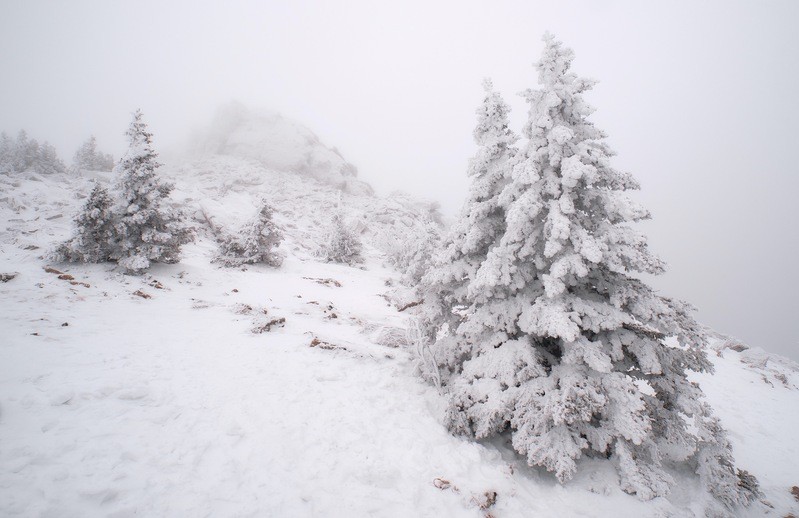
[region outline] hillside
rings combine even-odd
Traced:
[[[417,229],[436,214],[433,207],[404,197],[380,198],[348,172],[345,160],[293,123],[239,113],[227,129],[209,138],[201,157],[163,167],[163,174],[176,184],[173,196],[198,228],[197,242],[187,246],[180,264],[155,266],[145,277],[125,276],[112,265],[54,265],[43,260],[44,251],[68,236],[72,218],[94,180],[109,184],[111,173],[0,175],[0,272],[14,275],[0,286],[0,509],[2,516],[496,516],[702,516],[704,500],[690,475],[675,473],[679,482],[670,496],[643,503],[620,490],[614,469],[605,460],[584,461],[576,478],[562,487],[544,470],[530,468],[503,442],[477,443],[451,436],[442,424],[444,399],[417,376],[415,354],[406,337],[410,315],[393,305],[399,274],[386,267],[385,236]],[[784,516],[799,509],[789,489],[799,481],[795,467],[799,462],[799,365],[759,350],[722,348],[710,352],[717,374],[695,376],[730,433],[739,465],[758,476],[769,503],[752,507],[745,516]],[[262,197],[275,206],[277,222],[285,229],[287,261],[281,268],[224,269],[210,262],[216,250],[209,224],[232,229],[251,216]],[[332,208],[339,203],[367,246],[363,268],[326,264],[314,256]],[[286,156],[261,155],[275,143],[273,129]]]

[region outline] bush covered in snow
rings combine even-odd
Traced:
[[[685,462],[697,472],[706,489],[727,507],[751,502],[758,494],[756,480],[734,468],[731,447],[698,386],[687,378],[689,371],[709,371],[704,328],[693,319],[690,305],[662,297],[640,280],[640,274],[662,274],[665,265],[648,250],[646,238],[629,224],[649,218],[649,213],[625,195],[639,187],[633,176],[613,169],[604,133],[589,120],[592,109],[581,95],[595,84],[570,72],[573,52],[547,35],[544,53],[537,66],[540,88],[525,93],[531,109],[523,133],[527,141],[517,150],[507,119],[508,108],[489,87],[479,111],[475,138],[479,148],[469,167],[473,183],[463,211],[432,271],[425,277],[426,335],[435,341],[431,348],[449,397],[448,424],[454,432],[484,439],[509,430],[514,448],[532,465],[543,466],[563,482],[573,477],[583,456],[610,457],[620,475],[622,488],[644,500],[667,494],[673,481],[663,463]]]
[[[37,141],[28,137],[24,130],[20,132],[15,140],[4,133],[0,134],[0,173],[19,173],[31,171],[43,174],[63,173],[66,169],[63,162],[58,158],[55,148],[46,142],[41,144]]]
[[[283,239],[283,234],[273,221],[273,208],[264,201],[256,216],[235,234],[222,237],[220,245],[220,251],[216,260],[226,266],[240,266],[244,264],[251,264],[260,263],[276,267],[282,264],[284,256],[277,248]]]
[[[375,239],[376,245],[386,254],[387,262],[403,275],[401,279],[405,285],[414,287],[418,285],[430,266],[434,254],[441,241],[441,224],[429,220],[409,227],[403,227],[395,225],[385,229],[378,234]]]
[[[327,229],[326,239],[319,252],[326,261],[331,262],[353,265],[363,262],[362,253],[362,244],[355,232],[347,223],[339,207],[332,213],[331,222]]]

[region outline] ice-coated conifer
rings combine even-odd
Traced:
[[[282,265],[284,257],[277,248],[283,239],[283,234],[273,221],[273,210],[270,205],[264,202],[255,217],[250,221],[235,235],[225,236],[220,245],[220,252],[217,260],[226,266],[240,266],[244,264],[251,264],[260,263],[275,267]]]
[[[159,179],[156,171],[160,164],[156,161],[157,155],[152,146],[152,136],[142,118],[142,112],[137,110],[126,134],[129,139],[129,148],[114,170],[118,177],[119,207],[119,216],[115,224],[117,247],[112,257],[131,273],[139,273],[148,268],[151,262],[174,263],[178,261],[181,246],[191,240],[191,231],[183,222],[181,213],[169,203],[169,195],[173,187]]]
[[[428,310],[438,340],[432,347],[450,400],[448,419],[451,430],[481,439],[509,431],[514,448],[532,465],[543,466],[563,481],[572,478],[583,455],[609,457],[617,467],[622,488],[646,500],[667,493],[673,481],[663,462],[692,462],[708,490],[728,507],[755,499],[758,486],[750,475],[734,470],[730,445],[704,401],[699,386],[687,379],[688,372],[712,369],[705,355],[706,336],[703,328],[693,320],[691,306],[659,295],[640,279],[641,274],[661,274],[665,265],[649,251],[645,236],[631,225],[649,217],[649,213],[625,194],[640,187],[631,175],[614,169],[604,133],[588,119],[593,110],[582,97],[595,83],[570,72],[573,53],[548,34],[542,58],[537,64],[540,87],[524,93],[530,105],[524,146],[512,160],[510,173],[490,167],[512,142],[509,132],[492,130],[493,152],[480,150],[469,171],[477,177],[439,269],[425,278],[440,307],[438,319]]]
[[[97,150],[96,141],[95,136],[91,136],[88,140],[82,144],[73,157],[73,167],[79,170],[102,171],[110,171],[114,168],[113,157],[109,154],[105,154]]]
[[[517,151],[514,144],[518,137],[510,130],[508,121],[509,107],[494,89],[490,80],[484,80],[485,95],[477,111],[477,124],[472,134],[479,149],[470,160],[467,173],[471,180],[470,188],[460,216],[446,237],[441,253],[437,254],[430,269],[423,279],[421,289],[425,301],[422,320],[424,331],[432,340],[442,327],[449,330],[442,339],[447,345],[440,344],[439,351],[447,356],[438,358],[445,366],[454,367],[462,361],[465,351],[452,332],[458,325],[459,313],[452,309],[468,305],[466,288],[486,258],[490,249],[498,243],[506,229],[505,210],[500,206],[499,197],[510,178],[510,167]]]
[[[114,226],[113,203],[107,191],[98,184],[94,186],[84,206],[75,219],[75,229],[73,237],[58,247],[53,254],[54,259],[63,261],[95,263],[109,261],[114,247],[115,235]]]
[[[55,148],[47,142],[40,144],[34,139],[29,138],[25,131],[21,130],[15,140],[4,133],[0,134],[0,173],[10,174],[14,173],[33,172],[44,174],[62,173],[66,171],[64,164],[57,155]]]
[[[346,222],[339,207],[333,212],[331,222],[327,231],[326,240],[322,247],[321,253],[327,262],[332,262],[353,265],[362,262],[362,245],[360,239],[353,230]]]

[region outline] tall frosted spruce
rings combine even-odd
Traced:
[[[510,109],[498,93],[493,91],[491,80],[484,80],[485,96],[481,105],[476,111],[477,125],[473,132],[474,141],[478,146],[478,152],[469,161],[468,174],[472,180],[466,201],[459,217],[446,237],[444,250],[434,259],[433,266],[421,281],[425,302],[424,332],[433,340],[444,323],[448,329],[455,329],[460,318],[460,314],[452,309],[468,305],[467,287],[486,258],[489,250],[498,243],[505,231],[506,225],[503,208],[499,205],[499,195],[509,181],[509,163],[518,151],[514,146],[517,137],[509,128],[508,114]],[[443,337],[439,347],[447,351],[447,356],[442,359],[446,368],[456,368],[470,352],[468,345],[453,334]]]
[[[113,171],[118,175],[119,207],[119,217],[115,225],[117,241],[117,248],[112,257],[131,273],[139,273],[148,268],[151,262],[174,263],[178,261],[181,246],[191,240],[191,233],[182,220],[182,215],[170,203],[168,198],[173,186],[160,180],[156,172],[160,164],[156,161],[157,155],[152,147],[152,135],[143,121],[141,111],[137,110],[126,134],[129,139],[129,149]]]
[[[706,337],[687,304],[661,296],[639,279],[640,274],[663,274],[664,264],[649,251],[645,237],[630,224],[649,218],[649,213],[625,194],[640,187],[632,176],[612,168],[604,134],[588,118],[593,111],[581,95],[595,84],[570,72],[573,52],[546,35],[544,53],[537,66],[540,88],[524,93],[531,107],[524,130],[525,146],[506,163],[512,141],[505,117],[506,109],[495,94],[489,94],[480,110],[476,139],[481,148],[469,167],[474,182],[449,246],[426,277],[428,335],[438,337],[433,349],[450,399],[448,422],[452,431],[482,439],[509,431],[514,448],[532,465],[543,466],[563,482],[574,476],[582,455],[610,457],[619,471],[622,489],[645,499],[667,494],[673,481],[663,463],[687,463],[697,472],[707,490],[728,508],[753,501],[758,496],[757,481],[748,473],[735,470],[729,443],[702,396],[699,386],[687,379],[688,372],[711,370],[704,351]]]

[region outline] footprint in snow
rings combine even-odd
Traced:
[[[117,393],[117,398],[121,400],[140,400],[148,396],[149,392],[147,388],[143,387],[135,387],[123,390]]]

